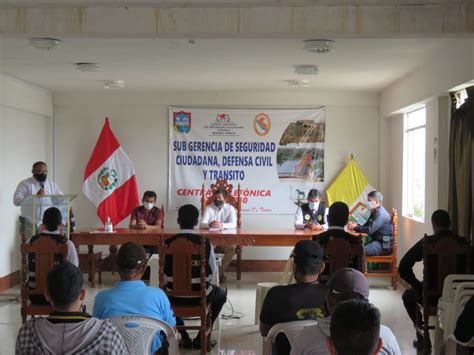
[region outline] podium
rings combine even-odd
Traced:
[[[46,210],[51,207],[55,207],[59,209],[63,218],[63,225],[66,227],[65,234],[69,240],[70,228],[70,220],[71,202],[78,196],[74,194],[67,194],[61,195],[57,194],[51,195],[32,195],[24,199],[20,205],[22,206],[22,213],[25,214],[24,219],[25,226],[23,231],[26,237],[29,238],[37,233],[42,222],[43,215]],[[29,222],[32,226],[27,226]],[[29,227],[31,228],[31,232],[29,231]]]

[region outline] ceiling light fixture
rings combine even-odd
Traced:
[[[38,49],[50,50],[55,48],[58,47],[61,41],[59,39],[51,38],[44,38],[34,37],[28,39],[29,44],[34,47]]]
[[[109,81],[105,81],[104,86],[105,89],[113,89],[124,88],[125,86],[125,84],[123,80],[107,80]]]
[[[304,47],[305,50],[311,52],[321,54],[330,52],[334,50],[335,41],[334,40],[324,39],[308,39],[310,40],[305,40],[303,41]]]
[[[307,87],[310,85],[310,81],[306,79],[288,79],[290,80],[286,80],[286,81],[290,87]]]
[[[102,71],[102,65],[98,63],[92,63],[83,62],[79,63],[76,63],[76,70],[78,70],[82,72],[95,72]]]
[[[305,65],[295,65],[294,68],[295,73],[299,75],[317,75],[319,72],[318,66],[316,65],[309,65],[303,64]]]

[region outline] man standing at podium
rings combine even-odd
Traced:
[[[13,198],[14,206],[21,206],[21,210],[20,215],[25,218],[25,225],[21,227],[24,228],[26,238],[28,239],[32,236],[33,224],[33,209],[31,203],[27,203],[26,199],[34,195],[43,196],[41,195],[63,194],[55,182],[47,179],[48,170],[47,163],[40,161],[33,163],[32,172],[32,177],[22,180],[18,185]],[[40,206],[39,214],[36,219],[38,225],[40,224],[43,216],[44,210],[52,206]]]

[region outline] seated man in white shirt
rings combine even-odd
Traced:
[[[24,228],[26,238],[29,239],[33,233],[33,217],[32,202],[27,200],[27,199],[34,195],[40,196],[45,195],[63,194],[55,182],[51,180],[47,179],[48,171],[47,163],[40,161],[33,163],[32,172],[33,176],[23,180],[19,183],[14,193],[13,201],[15,206],[21,206],[21,210],[20,215],[25,218],[25,225],[20,227]],[[42,220],[44,211],[51,206],[38,206],[38,213],[36,217],[36,228],[40,225]]]
[[[235,229],[237,226],[237,220],[235,208],[229,204],[226,203],[227,199],[227,191],[218,188],[213,195],[214,203],[207,206],[202,219],[200,227],[207,229]],[[224,273],[231,262],[232,259],[235,254],[236,247],[234,244],[229,246],[218,246],[214,249],[216,253],[223,253],[224,255],[219,272],[220,278],[220,282],[225,282],[225,278]]]
[[[328,229],[327,218],[328,210],[323,202],[321,202],[321,193],[316,189],[311,189],[308,193],[307,200],[308,202],[303,204],[299,207],[297,209],[295,213],[295,219],[294,223],[295,229],[309,229],[315,231],[322,231]]]
[[[354,269],[348,268],[341,268],[332,275],[327,284],[328,290],[326,301],[326,307],[330,316],[324,319],[318,320],[318,324],[304,328],[295,340],[291,349],[291,355],[330,355],[326,340],[330,335],[330,329],[331,317],[337,305],[343,302],[351,300],[361,300],[368,303],[369,291],[369,285],[366,277],[360,272]],[[382,341],[381,348],[378,354],[387,355],[402,355],[397,340],[388,326],[380,325],[380,337]]]

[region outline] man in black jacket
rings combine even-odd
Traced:
[[[437,210],[432,214],[431,219],[434,235],[426,236],[421,239],[405,254],[400,262],[398,270],[401,278],[407,282],[412,287],[406,290],[403,295],[403,302],[407,312],[407,313],[415,325],[417,309],[416,303],[422,300],[422,289],[423,285],[422,281],[418,280],[413,272],[413,268],[416,263],[423,261],[423,244],[425,241],[429,243],[434,243],[443,238],[452,238],[456,240],[461,244],[467,244],[465,239],[454,234],[450,229],[450,217],[447,211],[441,210]],[[418,341],[414,341],[414,346],[418,348],[423,345]]]

